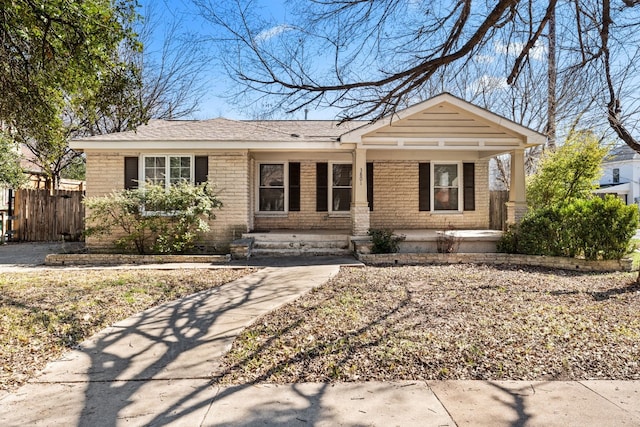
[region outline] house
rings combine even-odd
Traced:
[[[599,189],[595,190],[595,193],[601,195],[612,194],[624,200],[627,205],[640,203],[640,155],[630,147],[625,144],[613,148],[608,156],[603,163],[603,174],[599,183]]]
[[[86,196],[99,196],[148,181],[170,184],[176,180],[208,181],[214,184],[224,205],[211,224],[211,231],[204,239],[224,251],[233,240],[248,232],[271,232],[290,230],[305,234],[340,233],[353,237],[366,236],[369,228],[391,228],[397,230],[433,230],[451,227],[456,229],[485,230],[489,228],[489,159],[509,152],[512,156],[508,220],[514,222],[526,212],[524,154],[526,148],[546,142],[544,136],[449,94],[444,93],[375,122],[295,121],[235,121],[222,118],[200,121],[153,121],[135,131],[96,136],[72,142],[72,149],[84,151],[87,163]],[[87,245],[97,248],[106,243],[90,238]]]

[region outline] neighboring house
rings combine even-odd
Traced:
[[[221,118],[202,121],[152,121],[136,131],[97,136],[71,142],[71,148],[85,152],[87,163],[87,196],[97,196],[136,186],[138,182],[154,181],[167,185],[182,179],[198,182],[207,181],[214,184],[224,205],[216,215],[206,240],[221,249],[246,231],[301,230],[345,230],[353,236],[366,235],[370,227],[414,230],[439,229],[450,226],[459,229],[489,229],[489,160],[498,154],[512,154],[508,221],[513,222],[526,212],[524,153],[526,148],[546,142],[544,136],[490,112],[445,93],[372,123],[323,121],[237,121]],[[90,238],[87,245],[97,247],[104,243]]]
[[[603,175],[600,180],[600,188],[594,192],[601,195],[611,194],[621,198],[627,205],[632,204],[636,204],[640,202],[640,155],[626,144],[613,148],[608,156],[603,163]]]

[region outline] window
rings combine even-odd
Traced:
[[[208,179],[209,172],[208,167],[208,156],[176,156],[152,155],[141,158],[137,156],[129,157],[124,157],[124,189],[133,189],[138,188],[138,182],[144,182],[147,178],[153,182],[167,185],[167,177],[170,177],[172,173],[182,175],[182,178],[197,184],[206,183]],[[174,166],[173,171],[168,171],[167,165],[171,165],[173,159]],[[143,174],[138,173],[141,167],[145,168]],[[173,180],[174,183],[180,181],[175,176]],[[187,171],[187,164],[190,165]]]
[[[144,167],[143,181],[166,186],[164,187],[184,181],[193,182],[192,156],[175,156],[164,155],[160,156],[145,156],[143,161]]]
[[[349,212],[351,207],[352,193],[352,165],[349,163],[332,163],[318,162],[316,165],[316,212]],[[367,165],[367,199],[369,203],[369,209],[373,211],[373,163],[369,162]]]
[[[301,195],[301,182],[300,178],[301,170],[301,164],[298,162],[283,162],[281,163],[259,163],[257,167],[257,212],[272,213],[280,213],[300,211]]]
[[[418,199],[419,211],[475,211],[475,163],[460,163],[443,164],[419,163],[418,174]]]
[[[612,172],[613,178],[613,183],[617,184],[620,183],[620,172],[619,168],[614,168]]]
[[[284,212],[285,202],[285,165],[282,163],[278,164],[259,164],[259,210],[265,212]]]
[[[458,164],[435,164],[433,172],[434,180],[434,187],[433,205],[435,211],[447,211],[459,209]]]
[[[352,164],[332,164],[330,169],[331,173],[331,193],[330,198],[332,211],[341,212],[350,211],[351,205],[352,181]]]

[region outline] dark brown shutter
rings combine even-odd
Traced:
[[[289,211],[300,211],[300,162],[289,162]]]
[[[320,212],[324,212],[328,211],[328,163],[316,163],[316,211]]]
[[[374,189],[373,170],[374,165],[370,161],[367,165],[367,198],[369,206],[370,211],[373,211],[374,207],[373,203],[374,199],[373,194]]]
[[[197,184],[206,183],[208,180],[208,156],[195,156],[195,163],[194,167],[195,171],[195,183]]]
[[[138,182],[139,176],[138,172],[139,158],[137,157],[124,157],[124,189],[133,189],[138,188]]]
[[[430,178],[430,163],[419,163],[419,211],[430,211],[430,185],[431,187]]]
[[[463,163],[463,184],[464,188],[463,199],[464,199],[463,206],[463,210],[468,211],[475,211],[475,163]]]

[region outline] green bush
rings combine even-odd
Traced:
[[[401,235],[394,235],[392,229],[371,229],[367,232],[372,238],[372,253],[376,254],[389,253],[396,253],[399,249],[399,243],[405,240],[407,236]]]
[[[578,200],[560,209],[565,222],[566,244],[572,253],[581,255],[588,259],[618,259],[623,257],[627,252],[631,240],[638,226],[638,210],[636,205],[626,206],[622,200],[616,197],[609,196],[604,199],[594,198],[587,200]]]
[[[215,218],[213,210],[223,206],[207,184],[195,185],[186,182],[174,185],[167,189],[163,186],[147,183],[143,188],[119,191],[108,196],[85,199],[85,205],[89,212],[85,234],[91,236],[117,235],[112,243],[121,251],[141,254],[154,253],[185,253],[192,249],[201,234],[209,230],[207,219]]]
[[[561,234],[561,226],[562,220],[557,210],[552,208],[547,208],[534,211],[526,216],[517,224],[510,226],[498,243],[497,248],[499,252],[557,256],[567,255],[562,251]]]
[[[630,241],[638,225],[638,209],[636,205],[627,206],[618,198],[608,195],[606,198],[576,199],[570,202],[531,212],[518,224],[509,228],[498,244],[498,250],[502,252],[537,255],[583,257],[588,260],[603,259],[620,259],[627,253]]]

